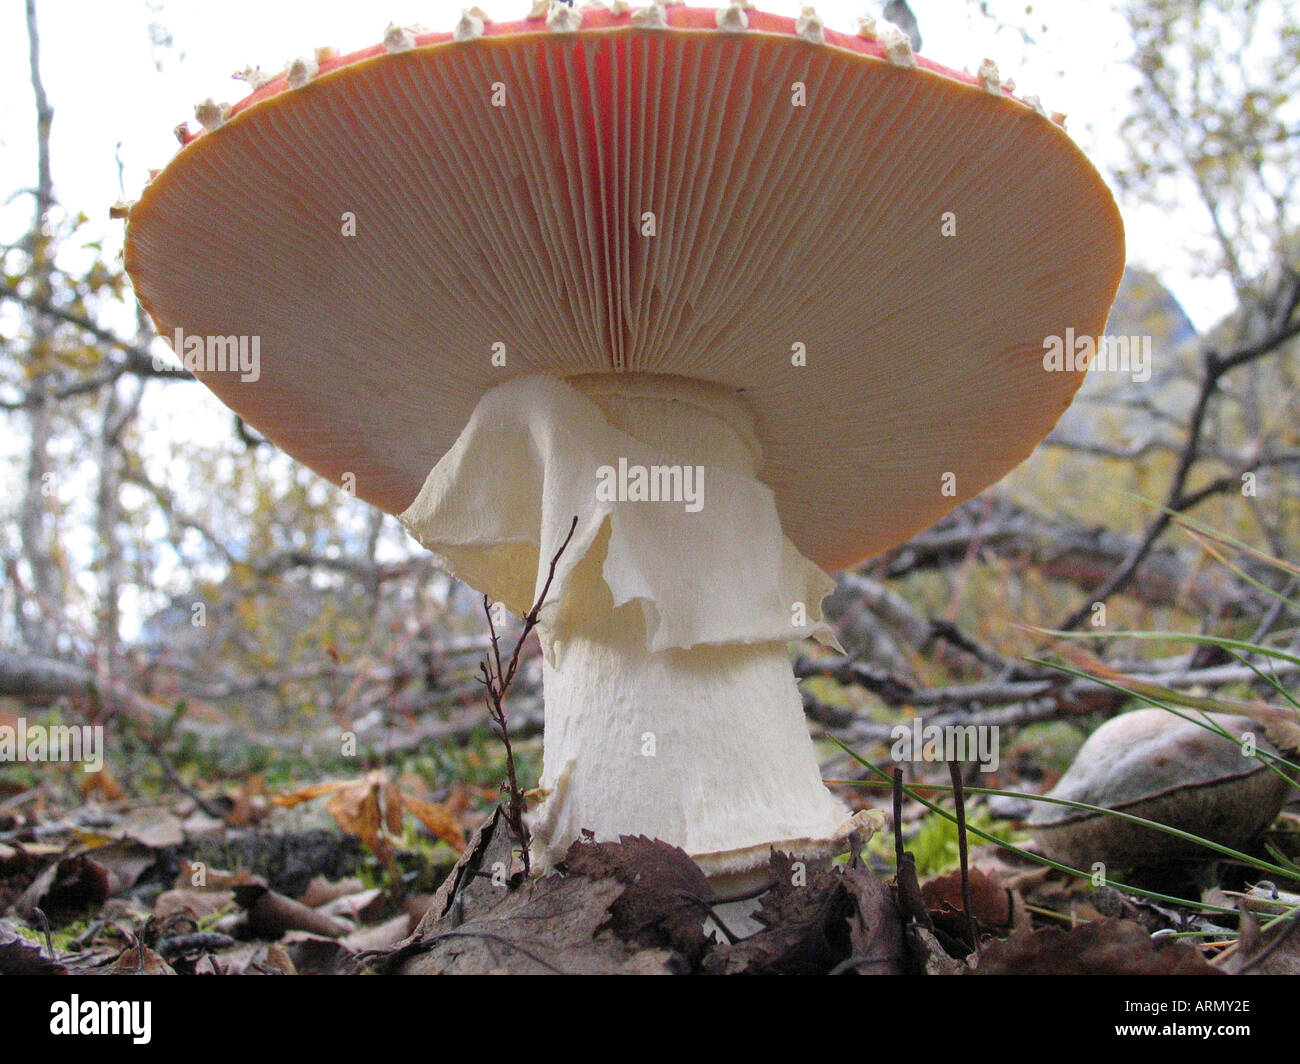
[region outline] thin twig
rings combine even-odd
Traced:
[[[38,907],[33,907],[32,913],[42,927],[44,935],[47,950],[52,960],[58,961],[58,954],[53,945],[49,921],[43,910]]]
[[[956,761],[950,761],[948,764],[953,790],[957,825],[962,897],[968,936],[974,951],[979,953],[979,943],[978,934],[972,910],[969,877],[967,836],[965,819],[964,794],[960,766]]]
[[[903,774],[901,768],[895,766],[892,778],[892,808],[896,863],[896,868],[901,869],[904,862],[904,847],[902,835],[902,818]]]
[[[895,882],[897,903],[905,918],[913,920],[930,932],[934,932],[935,926],[927,908],[920,888],[913,855],[904,849],[902,834],[902,801],[904,789],[902,768],[895,766],[893,773],[893,812],[896,858],[896,871]]]
[[[1243,343],[1222,354],[1213,348],[1203,354],[1200,386],[1188,423],[1186,438],[1161,511],[1149,524],[1137,546],[1126,559],[1081,606],[1056,627],[1062,630],[1072,630],[1089,618],[1094,603],[1103,602],[1126,588],[1157,541],[1173,521],[1175,514],[1191,509],[1210,496],[1229,490],[1244,473],[1253,471],[1258,463],[1253,457],[1229,476],[1221,476],[1199,490],[1188,491],[1188,482],[1193,468],[1204,458],[1203,439],[1211,405],[1222,393],[1220,383],[1229,372],[1273,353],[1300,333],[1300,321],[1290,320],[1300,299],[1300,282],[1288,276],[1283,283],[1291,288],[1279,302],[1282,310],[1262,336],[1253,342]]]
[[[506,758],[507,780],[507,801],[504,813],[507,824],[521,848],[521,857],[525,875],[530,874],[529,837],[524,818],[524,795],[519,785],[504,700],[506,693],[516,674],[524,642],[539,622],[541,611],[553,582],[559,561],[575,533],[579,517],[575,515],[565,538],[551,560],[548,575],[541,591],[529,612],[525,615],[523,628],[508,664],[503,670],[499,642],[492,615],[490,600],[484,595],[484,607],[489,629],[490,643],[488,658],[480,664],[481,680],[485,688],[488,713],[503,742]]]

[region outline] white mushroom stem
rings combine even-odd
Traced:
[[[546,739],[541,789],[547,792],[533,826],[535,859],[544,867],[558,859],[585,828],[604,840],[628,834],[664,839],[686,850],[709,875],[722,878],[766,865],[771,848],[807,855],[833,852],[849,814],[822,783],[784,642],[698,647],[652,652],[646,649],[644,627],[635,611],[613,610],[607,592],[570,636],[558,665],[544,664]]]
[[[524,377],[489,391],[402,519],[445,568],[519,614],[527,611],[546,582],[551,561],[576,515],[577,526],[556,570],[538,626],[544,652],[545,756],[534,826],[534,864],[544,871],[588,830],[600,840],[641,833],[682,847],[713,877],[732,879],[765,868],[772,848],[811,857],[834,853],[858,825],[822,783],[789,662],[786,643],[809,634],[833,643],[819,604],[834,584],[782,534],[773,495],[756,476],[761,459],[751,417],[737,397],[711,384],[648,375],[600,374],[563,380]]]

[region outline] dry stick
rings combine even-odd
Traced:
[[[502,740],[506,757],[508,798],[505,810],[505,820],[520,845],[525,874],[530,874],[529,841],[523,819],[523,798],[517,780],[513,750],[504,707],[502,701],[506,685],[501,682],[501,664],[498,639],[492,617],[490,600],[484,595],[484,607],[490,633],[491,657],[481,664],[482,682],[486,688],[488,713]],[[519,641],[520,645],[527,633],[526,628]]]
[[[988,726],[1015,727],[1037,722],[1085,715],[1117,704],[1115,692],[1098,681],[1033,670],[1031,678],[925,689],[917,688],[885,672],[857,662],[840,660],[814,661],[800,657],[794,664],[796,677],[826,676],[845,686],[855,686],[874,694],[889,706],[911,705],[922,710],[921,720],[926,726],[976,722]],[[875,723],[839,706],[821,702],[805,690],[802,695],[806,715],[853,742],[889,742],[892,725]],[[1219,665],[1198,669],[1164,669],[1140,675],[1147,683],[1178,688],[1201,686],[1213,688],[1256,680],[1257,674],[1247,666]],[[1278,677],[1300,675],[1300,668],[1279,662],[1273,666]],[[1135,662],[1124,667],[1131,671]]]
[[[929,931],[934,933],[935,927],[921,893],[913,855],[904,849],[902,835],[902,816],[903,774],[902,769],[896,766],[893,773],[893,811],[896,863],[896,874],[895,878],[898,904],[905,917],[914,920]]]
[[[901,768],[895,767],[893,772],[892,791],[892,810],[895,846],[896,868],[901,869],[904,862],[904,848],[902,834],[902,819],[903,775]]]
[[[160,744],[151,743],[146,740],[145,744],[149,753],[157,762],[170,782],[193,801],[200,810],[209,816],[224,823],[227,815],[220,806],[204,797],[197,788],[186,782]]]
[[[1122,565],[1091,595],[1091,601],[1080,607],[1056,628],[1073,630],[1090,615],[1093,603],[1106,600],[1126,588],[1157,541],[1173,520],[1173,514],[1190,510],[1206,498],[1224,491],[1239,481],[1239,476],[1259,464],[1255,458],[1232,476],[1222,476],[1199,490],[1188,492],[1187,485],[1192,468],[1202,457],[1202,440],[1211,402],[1221,393],[1219,385],[1224,376],[1238,367],[1270,354],[1300,333],[1300,321],[1290,320],[1300,304],[1300,278],[1288,278],[1285,283],[1288,290],[1280,294],[1279,311],[1266,334],[1256,342],[1239,345],[1224,355],[1211,348],[1204,353],[1201,384],[1188,425],[1187,436],[1161,512],[1151,521],[1137,546]]]
[[[949,761],[948,765],[953,787],[957,826],[963,908],[966,919],[967,931],[973,949],[978,955],[979,949],[979,941],[972,909],[969,880],[967,838],[964,804],[964,793],[959,764],[955,761]]]
[[[503,741],[506,757],[508,797],[505,816],[509,828],[521,846],[522,861],[525,875],[530,874],[529,838],[524,819],[524,797],[518,784],[513,752],[504,703],[505,694],[515,676],[524,642],[539,622],[541,610],[553,581],[558,563],[576,531],[578,518],[575,514],[565,539],[551,560],[546,581],[538,597],[524,619],[524,625],[508,665],[503,672],[499,644],[488,598],[484,596],[484,606],[490,632],[490,657],[479,666],[486,691],[488,712]]]
[[[31,911],[33,915],[41,925],[43,930],[47,950],[52,960],[58,962],[58,954],[53,945],[49,921],[43,910],[38,907],[34,907]]]

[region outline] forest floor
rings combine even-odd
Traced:
[[[708,881],[682,851],[647,838],[575,843],[555,875],[525,876],[506,816],[489,805],[490,789],[461,789],[441,803],[415,797],[376,772],[346,783],[307,786],[272,799],[252,781],[206,798],[183,795],[164,801],[94,800],[78,808],[56,809],[35,789],[0,792],[0,973],[323,974],[363,972],[422,973],[1125,974],[1300,973],[1300,941],[1295,920],[1269,921],[1295,907],[1296,883],[1261,883],[1230,863],[1199,863],[1143,872],[1147,892],[1070,876],[993,845],[971,845],[965,862],[933,858],[922,833],[906,831],[928,867],[920,879],[905,833],[886,829],[852,859],[822,864],[774,855],[770,889],[754,904],[748,937],[733,936],[734,906],[718,910]]]

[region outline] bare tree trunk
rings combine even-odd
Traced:
[[[102,681],[107,682],[114,677],[119,653],[120,631],[120,596],[123,577],[123,558],[120,532],[123,515],[119,496],[124,462],[122,435],[135,418],[144,392],[145,381],[136,381],[134,386],[120,382],[109,385],[105,401],[99,442],[100,472],[96,504],[96,529],[98,596],[96,643],[97,670]]]
[[[30,317],[32,332],[30,356],[31,377],[26,412],[30,427],[25,489],[19,523],[23,554],[27,563],[31,602],[19,597],[16,603],[18,627],[28,647],[39,653],[53,653],[57,641],[58,575],[52,547],[57,532],[54,499],[54,476],[49,467],[48,448],[53,433],[47,362],[54,330],[47,318],[36,313]],[[49,218],[54,198],[50,156],[50,130],[54,116],[40,76],[39,45],[35,0],[26,0],[30,74],[37,115],[38,174],[35,195],[35,216],[27,241],[34,298],[41,303],[51,302],[53,267]]]

